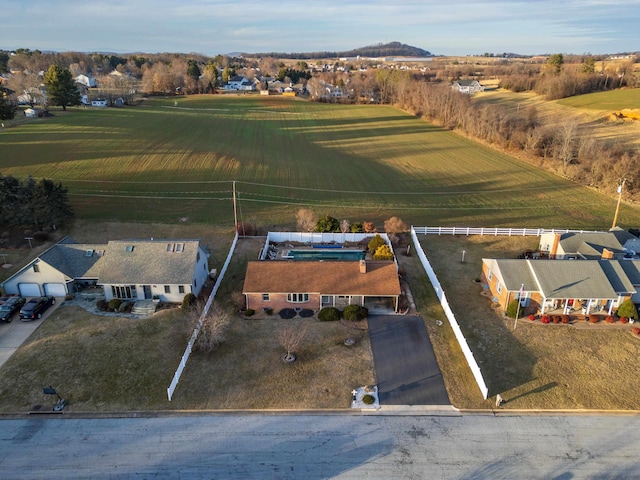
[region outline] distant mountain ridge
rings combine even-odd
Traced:
[[[375,58],[384,57],[428,57],[433,56],[431,52],[420,48],[394,41],[386,44],[381,43],[345,51],[330,51],[308,52],[294,53],[274,52],[270,52],[250,54],[244,54],[245,56],[254,57],[269,57],[295,59],[314,59],[329,58],[352,57],[371,57]]]

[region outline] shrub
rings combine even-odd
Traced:
[[[632,330],[633,335],[638,336],[640,336],[640,328],[638,327],[633,327]]]
[[[534,314],[530,314],[529,316],[528,314],[528,319],[531,321],[535,321],[535,316]]]
[[[370,240],[367,246],[368,250],[372,253],[375,253],[379,247],[386,244],[385,240],[378,234],[377,234]]]
[[[555,325],[556,324],[560,323],[561,319],[562,318],[558,315],[553,315],[552,317],[552,321]]]
[[[105,299],[98,299],[96,303],[96,307],[101,311],[107,311],[108,309],[108,305]]]
[[[515,318],[518,311],[518,309],[519,301],[516,299],[512,299],[507,306],[505,313],[509,318]]]
[[[609,324],[613,324],[615,322],[615,318],[612,316],[608,316],[605,318],[605,322]]]
[[[589,315],[588,319],[590,323],[594,324],[599,322],[599,317],[596,315]]]
[[[315,226],[314,232],[340,232],[340,225],[339,221],[335,218],[327,214],[326,214],[318,220]]]
[[[111,299],[108,303],[108,309],[114,311],[118,311],[119,308],[122,303],[122,300],[115,298],[113,299]]]
[[[561,320],[563,324],[566,324],[570,323],[570,317],[567,315],[562,315]]]
[[[541,320],[541,321],[543,324],[547,324],[550,323],[551,320],[549,315],[542,315]]]
[[[368,310],[365,308],[358,305],[349,305],[344,308],[343,315],[344,319],[350,321],[358,321],[364,319],[368,314]]]
[[[248,222],[244,221],[240,221],[236,226],[236,232],[237,232],[239,236],[255,236],[256,234],[256,229],[253,225]]]
[[[266,308],[263,308],[264,313],[268,315],[272,315],[273,313],[273,309],[268,307],[264,307]]]
[[[334,307],[324,307],[319,311],[318,316],[319,321],[338,321],[341,317],[341,311]]]
[[[123,301],[125,302],[122,302],[118,309],[118,312],[123,313],[130,313],[132,309],[133,305],[133,303],[128,301]]]
[[[620,321],[621,324],[627,324],[629,321],[630,320],[626,317],[621,317],[619,321]]]
[[[633,318],[634,320],[638,320],[638,312],[636,308],[634,303],[629,299],[621,303],[617,311],[617,316],[622,317]]]
[[[197,300],[196,296],[192,293],[187,293],[183,298],[182,304],[181,307],[183,310],[189,310],[195,306],[197,301]]]
[[[362,398],[362,402],[368,405],[370,405],[374,404],[376,398],[369,394],[365,394]]]
[[[254,315],[255,313],[255,311],[253,309],[247,308],[244,313],[245,313],[245,316],[250,317]]]
[[[391,250],[390,246],[385,244],[378,247],[373,255],[373,259],[376,260],[393,260],[393,254]]]

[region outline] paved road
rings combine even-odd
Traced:
[[[371,315],[368,320],[370,337],[380,401],[380,405],[450,405],[440,369],[438,365],[422,318],[413,316],[383,315]]]
[[[222,415],[218,416],[176,416],[152,418],[85,419],[31,417],[27,419],[0,420],[0,475],[3,480],[22,479],[152,478],[187,479],[316,479],[321,478],[368,479],[517,479],[640,478],[640,416],[501,417],[485,416],[431,417],[328,415]]]

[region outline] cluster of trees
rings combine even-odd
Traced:
[[[61,183],[56,184],[52,180],[44,179],[37,181],[29,176],[24,182],[12,176],[0,176],[0,225],[5,227],[26,226],[33,226],[39,228],[60,225],[72,218],[73,213],[68,203],[67,188],[63,187]]]
[[[360,222],[352,222],[346,219],[341,221],[327,214],[320,217],[312,210],[307,208],[302,208],[297,211],[296,216],[297,230],[305,232],[344,233],[376,233],[377,229],[373,222],[368,221]],[[384,232],[395,234],[405,232],[409,229],[406,223],[396,216],[392,216],[384,222]]]
[[[585,57],[579,62],[568,65],[567,59],[562,53],[550,55],[545,66],[524,65],[520,64],[504,72],[500,86],[514,91],[528,91],[532,90],[539,94],[544,95],[546,99],[551,100],[582,94],[620,88],[626,86],[636,86],[637,81],[632,74],[633,70],[634,60],[630,59],[620,64],[612,64],[609,68],[605,60],[601,60],[602,67],[596,72],[596,58],[591,56]],[[576,58],[571,61],[576,62]]]
[[[14,118],[17,111],[17,106],[15,102],[11,99],[7,90],[0,85],[0,120],[6,120]]]
[[[586,125],[579,125],[572,120],[543,123],[534,107],[514,111],[507,106],[473,102],[470,96],[461,94],[453,90],[447,85],[429,83],[408,77],[390,77],[391,81],[386,85],[388,102],[394,104],[407,111],[451,129],[455,129],[506,150],[521,152],[534,163],[544,168],[581,183],[614,190],[621,178],[627,178],[627,186],[632,193],[640,186],[640,152],[636,149],[596,139]]]

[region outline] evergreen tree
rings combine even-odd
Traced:
[[[56,65],[51,65],[45,74],[44,81],[49,101],[54,105],[62,106],[64,111],[68,105],[78,105],[82,102],[80,93],[76,87],[75,83],[69,70]]]
[[[13,119],[17,110],[17,105],[9,98],[8,93],[5,89],[0,86],[0,120],[6,120]]]

